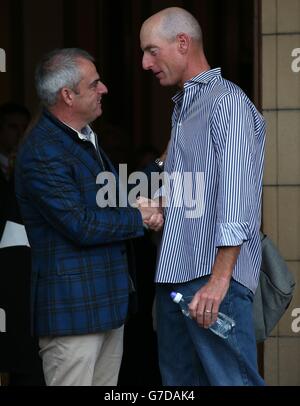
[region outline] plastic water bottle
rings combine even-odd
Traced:
[[[209,327],[210,330],[217,335],[225,339],[228,338],[229,334],[230,334],[232,329],[235,325],[235,321],[226,315],[220,312],[219,311],[217,320]],[[182,294],[178,292],[171,292],[170,296],[174,302],[180,305],[183,314],[188,317],[192,318],[189,311],[188,302],[184,300],[184,298]]]

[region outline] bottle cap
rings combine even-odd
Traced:
[[[172,300],[176,303],[179,303],[182,298],[183,297],[181,293],[177,292],[171,292],[170,297],[171,295]]]

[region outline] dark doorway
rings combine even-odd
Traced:
[[[104,101],[104,115],[96,124],[96,129],[101,135],[103,145],[111,154],[116,163],[121,161],[135,164],[135,154],[137,149],[149,144],[160,151],[164,149],[169,139],[170,117],[172,106],[170,99],[175,90],[161,88],[155,79],[147,72],[142,72],[141,61],[142,54],[139,42],[139,32],[142,22],[153,13],[169,6],[181,6],[193,13],[199,20],[203,29],[205,49],[211,67],[221,66],[224,77],[237,83],[253,99],[255,86],[254,79],[256,47],[255,36],[257,28],[256,11],[258,0],[163,0],[159,1],[141,0],[127,0],[116,3],[106,0],[47,0],[43,2],[36,0],[1,0],[0,30],[1,46],[6,50],[7,60],[7,72],[0,75],[0,83],[1,89],[0,102],[14,99],[26,105],[34,112],[37,106],[33,82],[34,68],[41,55],[52,49],[62,47],[82,47],[96,56],[101,77],[110,90]]]

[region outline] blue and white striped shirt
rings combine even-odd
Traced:
[[[252,103],[239,87],[221,77],[220,68],[207,71],[198,75],[185,83],[184,88],[173,98],[175,105],[172,121],[172,135],[164,170],[168,175],[189,173],[194,176],[192,190],[192,194],[202,201],[198,209],[198,215],[194,216],[190,205],[192,198],[184,199],[184,205],[177,204],[178,194],[191,195],[190,184],[183,176],[182,181],[170,182],[169,206],[165,208],[165,223],[155,281],[159,283],[177,283],[189,281],[211,273],[219,246],[242,246],[232,277],[254,292],[258,283],[261,260],[261,248],[259,232],[261,219],[261,202],[265,131],[264,119]],[[198,179],[198,194],[196,180]],[[183,188],[178,188],[179,182]]]

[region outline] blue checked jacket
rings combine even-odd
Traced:
[[[15,178],[16,194],[32,250],[31,309],[33,331],[37,336],[86,334],[104,331],[120,327],[124,322],[127,315],[130,284],[128,270],[126,240],[143,235],[142,219],[138,210],[130,207],[118,208],[98,208],[95,198],[100,186],[96,184],[96,176],[105,169],[117,174],[104,152],[100,149],[102,163],[94,147],[90,142],[81,140],[75,132],[45,111],[37,124],[30,133],[18,153]]]

